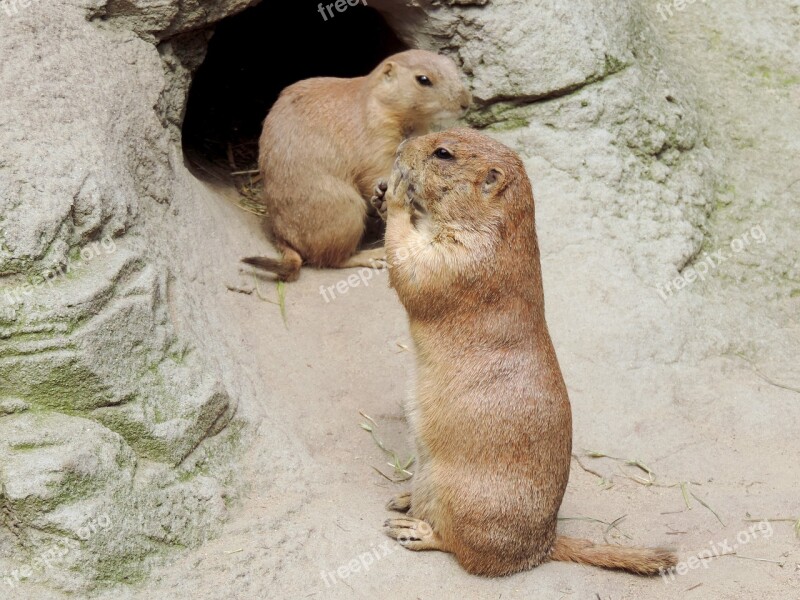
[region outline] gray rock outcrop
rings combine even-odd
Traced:
[[[160,36],[174,36],[243,9],[249,2],[219,2],[211,12],[194,2],[9,3],[0,21],[0,50],[3,60],[0,106],[0,433],[0,585],[45,579],[66,590],[86,589],[98,581],[133,580],[150,557],[168,548],[197,544],[218,529],[226,514],[222,480],[231,439],[238,436],[242,424],[234,421],[238,399],[222,384],[218,366],[196,349],[197,339],[176,333],[176,322],[196,316],[170,299],[172,271],[153,223],[170,205],[177,129],[170,124],[170,93],[186,94],[190,76],[161,56]]]

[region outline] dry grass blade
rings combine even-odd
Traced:
[[[387,448],[383,442],[377,437],[376,430],[378,427],[376,421],[361,411],[358,414],[368,421],[360,424],[361,428],[370,433],[373,440],[380,450],[386,454],[391,460],[387,464],[394,469],[395,474],[395,478],[390,478],[374,466],[372,468],[386,478],[395,483],[406,481],[414,475],[409,469],[415,461],[415,457],[411,456],[404,461],[401,461],[396,452]]]
[[[607,543],[609,543],[606,537],[608,533],[611,529],[616,529],[621,535],[630,540],[632,538],[623,532],[617,525],[628,516],[624,515],[609,523],[603,520],[590,517],[558,517],[558,520],[569,521],[569,520],[590,522],[605,525],[607,528],[603,536]]]
[[[762,562],[777,564],[781,567],[783,567],[786,561],[780,561],[769,559],[760,558],[744,556],[737,553],[735,554],[736,558],[741,559]]]
[[[703,583],[699,583],[685,590],[688,592],[698,588],[703,585]]]
[[[757,519],[752,518],[744,519],[745,522],[755,522],[759,523],[764,522],[789,522],[793,523],[793,529],[797,537],[800,537],[800,519],[793,517],[786,518],[779,518]]]
[[[726,525],[722,520],[715,510],[708,505],[708,504],[695,494],[690,491],[691,495],[703,506],[711,512],[722,525],[724,528]]]
[[[641,461],[637,459],[629,459],[612,456],[595,450],[583,450],[587,457],[592,458],[606,458],[624,463],[627,465],[637,467],[647,474],[650,479],[655,480],[655,473],[646,465]]]
[[[627,459],[613,456],[599,451],[584,449],[585,456],[592,458],[607,458],[636,468],[647,474],[647,478],[631,474],[625,471],[618,464],[618,470],[622,476],[641,485],[648,487],[672,488],[676,487],[680,487],[684,502],[687,509],[691,510],[691,504],[687,493],[689,484],[696,485],[702,484],[692,481],[683,481],[675,483],[658,483],[656,474],[650,467],[640,460],[636,459]],[[722,520],[719,517],[709,506],[704,504],[717,518],[722,524]],[[683,511],[677,511],[674,513],[661,513],[664,514],[676,514]],[[698,497],[698,502],[702,502]]]
[[[278,302],[280,310],[281,315],[285,326],[288,328],[287,316],[286,311],[286,285],[284,281],[277,281],[277,288]]]
[[[258,277],[253,273],[254,288],[257,296],[262,301],[277,305],[279,306],[280,312],[285,326],[288,330],[288,325],[285,300],[285,282],[279,280],[276,285],[278,300],[274,301],[262,294],[259,284]]]
[[[362,428],[363,428],[368,431],[369,431],[373,430],[370,428],[377,428],[377,423],[370,417],[361,411],[359,411],[359,415],[368,420],[370,425],[371,426],[366,426],[366,424],[361,424]]]
[[[618,465],[618,469],[621,475],[626,478],[645,486],[671,487],[673,486],[667,486],[656,484],[654,477],[654,474],[651,473],[647,479],[644,478],[637,475],[631,475],[627,473]]]
[[[393,483],[398,483],[393,479],[385,474],[380,470],[377,467],[371,466],[372,469],[381,476],[389,481]]]
[[[260,178],[250,176],[247,180],[234,182],[238,193],[238,201],[236,205],[243,210],[259,216],[265,216],[267,212],[262,199],[262,187],[258,182]]]
[[[634,466],[640,469],[646,473],[650,479],[655,480],[655,473],[646,465],[639,460],[627,460],[626,463],[627,465]]]
[[[572,452],[572,457],[577,463],[584,471],[593,475],[601,479],[601,480],[605,480],[604,476],[597,472],[585,466],[581,461],[578,455]]]
[[[616,526],[627,517],[627,515],[623,515],[610,523],[606,529],[603,534],[603,538],[606,543],[610,544],[609,540],[608,540],[607,536],[612,529],[616,529],[618,531],[623,535],[626,535]],[[627,537],[630,539],[628,536],[624,536]]]
[[[402,475],[396,481],[404,481],[410,479],[414,474],[398,462],[388,462],[387,465],[393,468],[397,474]],[[409,466],[413,463],[413,459],[407,460],[405,464]]]
[[[371,417],[360,411],[358,412],[361,416],[369,421],[369,423],[361,423],[360,427],[371,434],[372,438],[375,443],[384,453],[389,454],[391,453],[384,445],[382,441],[376,436],[375,429],[377,429],[377,424]]]
[[[584,453],[585,453],[587,457],[594,458],[610,458],[616,460],[620,460],[615,457],[610,456],[605,454],[598,451],[584,449]]]
[[[688,510],[691,510],[692,508],[689,500],[687,488],[687,482],[682,482],[681,481],[680,486],[684,501]]]
[[[201,173],[203,179],[228,187],[233,186],[239,194],[224,193],[223,197],[240,209],[258,216],[263,216],[267,213],[263,201],[263,187],[259,170],[255,168],[258,157],[258,140],[235,144],[228,143],[223,147],[218,140],[204,140],[203,149],[187,153],[186,157],[192,170]],[[235,165],[244,165],[241,170]],[[220,156],[221,150],[226,156]]]
[[[609,489],[613,485],[613,481],[604,477],[603,475],[598,472],[591,469],[585,466],[577,454],[573,453],[572,457],[576,462],[582,470],[600,479],[599,484],[605,486],[605,489]]]
[[[258,279],[255,274],[252,274],[255,290],[257,297],[263,301],[270,303],[275,304],[275,302],[269,299],[262,294],[258,283]]]

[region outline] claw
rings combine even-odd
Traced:
[[[370,200],[370,204],[374,207],[380,217],[385,221],[387,210],[385,196],[388,189],[388,183],[384,180],[379,181],[374,190],[373,195]]]

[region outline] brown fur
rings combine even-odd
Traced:
[[[389,508],[408,511],[408,516],[387,522],[388,533],[412,550],[434,549],[453,553],[467,572],[497,577],[528,569],[548,560],[567,560],[650,575],[675,563],[675,557],[667,551],[594,545],[588,541],[556,536],[557,515],[568,479],[571,453],[571,413],[567,392],[544,318],[544,301],[531,186],[519,156],[498,142],[471,130],[453,130],[417,138],[401,145],[387,195],[388,218],[386,244],[391,282],[407,311],[417,354],[417,386],[407,414],[419,452],[413,492],[394,499]],[[447,148],[454,158],[442,159],[433,155],[438,148]]]
[[[379,181],[388,178],[397,147],[404,139],[426,133],[440,122],[457,118],[469,105],[471,97],[462,82],[456,65],[446,57],[420,50],[411,50],[388,57],[367,76],[350,79],[316,78],[301,81],[285,89],[266,118],[260,141],[259,167],[264,181],[264,199],[268,215],[268,228],[284,255],[283,259],[244,259],[248,263],[276,272],[281,279],[296,280],[300,269],[296,256],[303,262],[318,267],[343,267],[370,266],[385,256],[381,249],[355,255],[364,234],[369,199]],[[421,75],[427,76],[434,85],[428,87],[421,85],[416,78]]]

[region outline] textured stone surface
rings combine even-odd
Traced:
[[[199,64],[204,46],[191,43],[196,35],[182,36],[182,58],[162,58],[157,37],[182,33],[244,8],[248,2],[218,2],[209,11],[197,2],[31,3],[0,19],[0,52],[4,58],[0,78],[0,329],[0,503],[4,508],[0,540],[0,578],[25,568],[25,581],[48,581],[63,589],[84,590],[99,581],[131,580],[147,566],[148,556],[163,554],[166,549],[199,543],[219,527],[226,514],[223,485],[241,422],[230,426],[239,397],[221,382],[220,368],[205,351],[197,351],[198,337],[175,331],[181,322],[198,319],[187,306],[176,306],[170,297],[176,257],[165,254],[165,236],[156,225],[169,205],[175,178],[170,156],[189,80],[182,63]],[[102,517],[110,526],[82,540],[79,528]],[[47,565],[28,571],[45,553]]]

